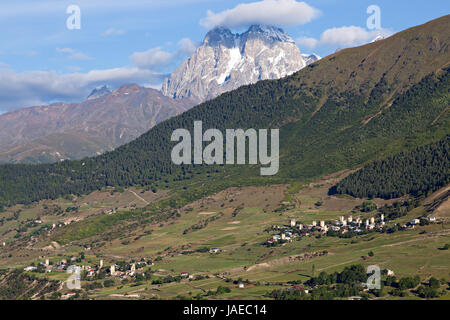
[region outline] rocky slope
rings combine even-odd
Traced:
[[[100,98],[108,95],[111,94],[111,91],[106,85],[95,88],[87,98],[87,100],[91,100]]]
[[[177,101],[164,96],[157,90],[141,87],[137,85],[125,85],[111,93],[105,86],[95,90],[85,102],[72,104],[57,103],[49,106],[42,106],[27,108],[9,112],[0,116],[0,162],[15,162],[37,163],[59,161],[65,159],[78,159],[88,156],[97,155],[130,141],[136,138],[158,123],[183,112],[194,104],[187,101]]]
[[[163,84],[162,91],[164,95],[175,98],[191,98],[201,102],[211,99],[225,92],[230,91],[244,85],[255,83],[260,80],[281,78],[297,71],[309,64],[318,60],[319,56],[311,55],[302,56],[298,47],[289,35],[279,28],[269,26],[253,25],[245,32],[241,34],[234,34],[228,29],[219,27],[208,32],[202,44],[195,53],[170,75]]]
[[[109,186],[124,186],[141,185],[157,190],[169,189],[179,193],[170,206],[177,208],[202,197],[232,186],[242,186],[252,184],[277,184],[298,183],[346,169],[355,169],[371,161],[414,149],[419,146],[437,141],[450,134],[450,64],[449,38],[450,14],[420,26],[397,33],[389,38],[359,47],[344,49],[317,62],[290,76],[278,80],[262,81],[224,94],[157,125],[137,139],[106,154],[81,161],[70,161],[44,166],[0,166],[0,204],[28,203],[69,194],[88,193]],[[208,166],[176,165],[172,162],[171,153],[175,143],[170,141],[173,131],[180,128],[192,129],[195,121],[203,121],[203,128],[217,128],[223,132],[230,128],[280,128],[280,153],[279,174],[270,178],[260,176],[259,166],[238,165]]]

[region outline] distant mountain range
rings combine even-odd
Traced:
[[[230,30],[223,28],[216,28],[206,35],[203,45],[165,81],[161,92],[135,85],[125,85],[113,92],[106,86],[100,86],[94,89],[84,102],[71,104],[57,103],[47,106],[40,106],[13,111],[0,116],[0,163],[43,163],[60,161],[66,159],[78,159],[101,154],[136,138],[160,122],[176,115],[201,102],[215,97],[224,92],[265,79],[276,79],[291,74],[321,58],[316,55],[302,55],[293,40],[282,29],[265,26],[253,26],[243,34],[233,34]]]
[[[292,75],[278,80],[266,80],[225,93],[155,126],[135,140],[112,151],[93,158],[39,166],[27,165],[0,165],[0,204],[27,203],[41,199],[54,198],[67,194],[80,194],[102,189],[106,186],[128,186],[139,185],[154,189],[169,189],[177,196],[171,206],[178,207],[228,187],[255,184],[282,184],[297,183],[345,169],[355,169],[366,163],[443,139],[450,131],[450,37],[450,14],[420,26],[397,33],[391,37],[359,47],[346,49],[330,55]],[[171,160],[171,150],[176,143],[170,141],[174,129],[185,128],[192,131],[194,121],[203,121],[203,128],[216,128],[223,131],[228,128],[280,128],[280,172],[271,178],[261,176],[257,165],[189,165],[177,166]],[[129,89],[124,87],[118,95],[125,96]]]
[[[202,44],[190,58],[182,63],[164,82],[162,89],[163,94],[176,99],[185,98],[190,98],[200,102],[212,99],[223,93],[237,88],[243,85],[251,84],[261,80],[272,79],[278,79],[290,75],[321,58],[316,55],[302,55],[298,47],[290,36],[281,29],[273,26],[253,25],[245,32],[241,34],[234,34],[228,28],[218,27],[208,32]]]
[[[85,102],[70,104],[58,103],[47,106],[41,106],[22,109],[0,115],[0,162],[20,162],[31,163],[54,162],[66,159],[78,159],[103,153],[134,139],[160,122],[183,112],[194,104],[187,100],[179,101],[166,97],[156,90],[132,84],[123,86],[112,92],[105,86],[97,88],[91,93]]]

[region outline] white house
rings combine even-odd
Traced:
[[[37,270],[37,267],[33,266],[27,266],[29,267],[25,267],[24,270],[25,271],[33,271]]]

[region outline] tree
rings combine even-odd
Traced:
[[[395,276],[387,276],[385,281],[385,285],[388,286],[394,287],[396,285],[396,281],[397,281]]]
[[[377,205],[372,201],[371,200],[367,200],[363,202],[361,206],[361,211],[364,212],[369,212],[373,211],[377,209]]]
[[[415,288],[420,282],[420,277],[418,276],[414,276],[416,277],[404,277],[400,279],[398,285],[399,289],[403,290],[408,289]]]
[[[439,297],[439,294],[437,290],[428,286],[423,286],[423,285],[419,287],[417,291],[418,295],[423,298],[435,298]]]
[[[437,279],[433,277],[431,278],[430,278],[429,282],[429,286],[436,289],[440,288],[440,281]]]

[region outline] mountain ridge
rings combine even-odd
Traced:
[[[156,124],[168,118],[184,111],[193,104],[188,101],[176,101],[166,97],[156,90],[131,84],[123,86],[113,91],[109,91],[106,87],[102,87],[98,90],[94,89],[93,93],[100,95],[79,103],[66,104],[62,103],[57,103],[47,106],[30,107],[13,111],[0,115],[0,162],[53,162],[65,159],[78,159],[89,156],[98,155],[136,138]]]
[[[34,166],[0,166],[0,202],[8,203],[33,201],[47,197],[55,197],[69,193],[81,194],[113,185],[130,186],[138,184],[158,189],[173,188],[182,199],[191,200],[232,185],[239,185],[298,182],[347,168],[354,168],[369,161],[441,139],[449,132],[450,116],[448,112],[450,81],[450,69],[449,34],[444,31],[450,28],[450,16],[449,15],[398,33],[392,37],[356,48],[346,49],[324,58],[291,76],[276,80],[267,80],[241,87],[195,107],[178,116],[162,122],[137,139],[101,156],[80,161],[66,161],[59,164]],[[232,128],[280,128],[280,173],[274,178],[260,178],[257,166],[174,166],[170,159],[170,149],[175,144],[169,140],[174,129],[181,128],[192,130],[193,122],[202,120],[204,127],[221,129]]]
[[[162,88],[163,94],[176,99],[191,98],[201,102],[211,99],[225,92],[230,91],[244,85],[251,84],[261,80],[270,79],[278,79],[291,74],[318,60],[318,56],[308,55],[305,61],[293,39],[284,31],[280,28],[261,25],[251,25],[248,30],[242,33],[234,33],[229,29],[222,27],[216,27],[207,33],[202,44],[191,57],[183,62],[169,77],[165,79]]]

